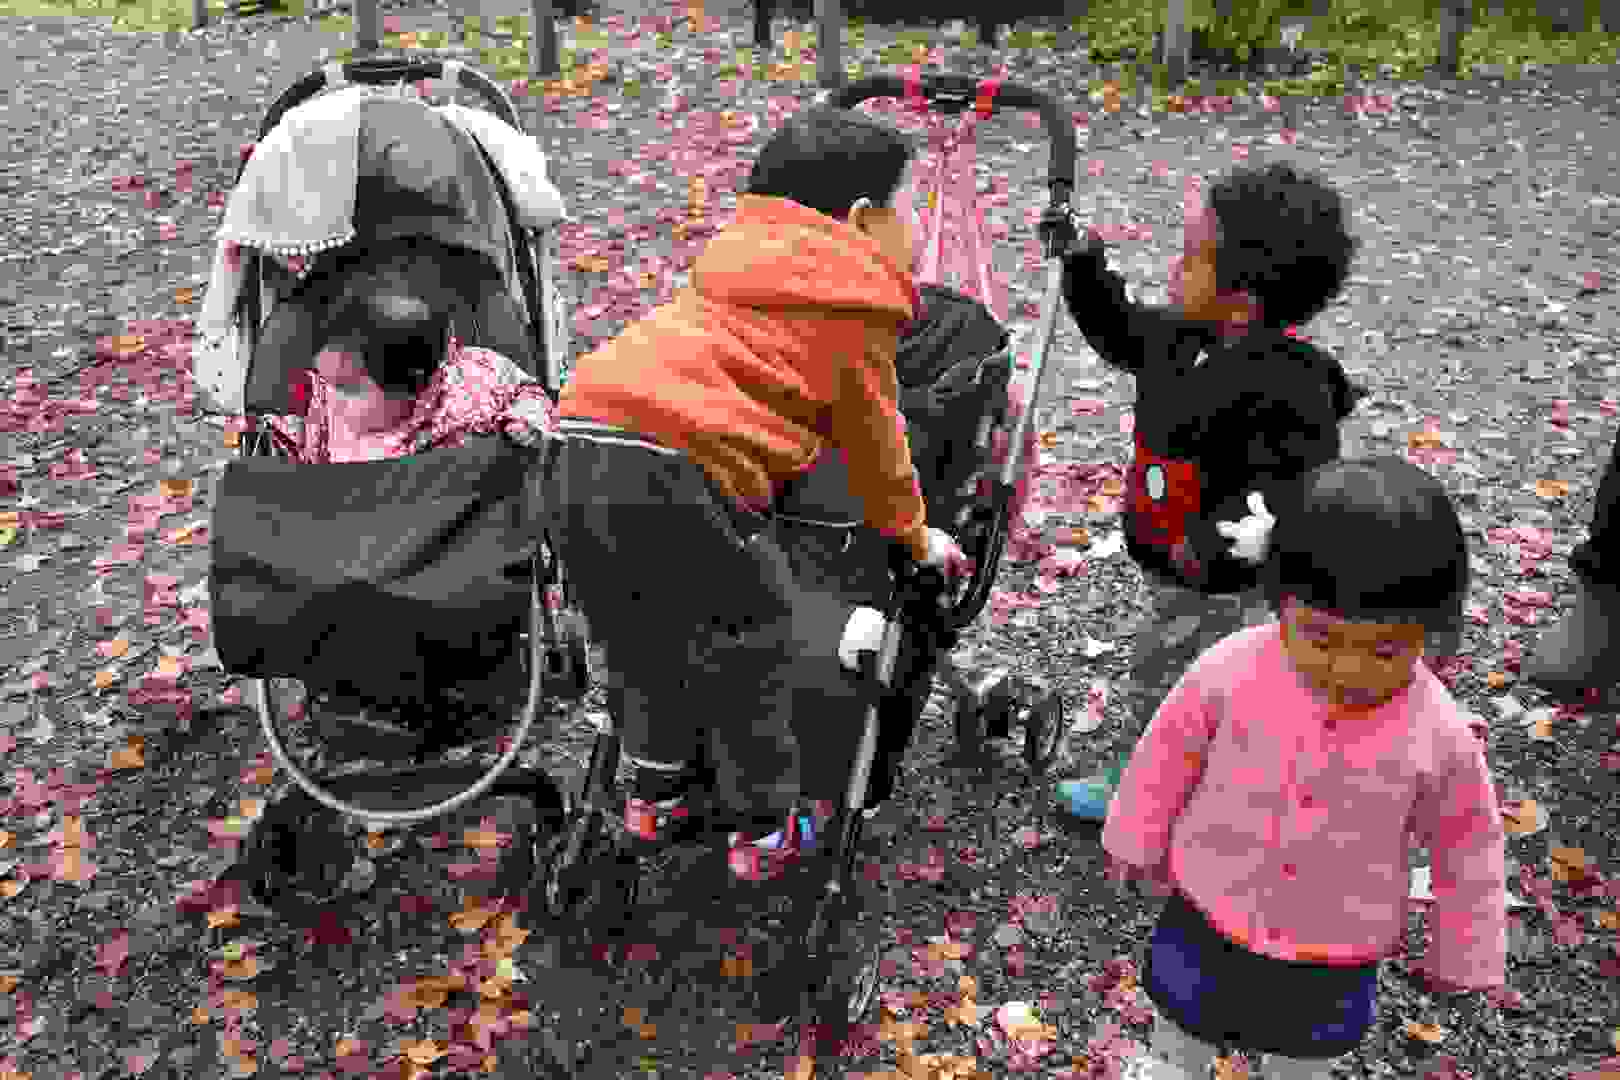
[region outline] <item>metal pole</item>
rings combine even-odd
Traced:
[[[773,8],[773,0],[754,0],[754,47],[761,52],[761,63],[769,62],[769,52],[772,46],[771,27]]]
[[[354,0],[355,32],[355,53],[357,57],[373,55],[380,51],[380,7],[379,0]]]
[[[841,42],[844,23],[841,0],[816,0],[818,23],[818,83],[824,89],[835,89],[843,85],[844,73],[841,55]]]
[[[193,29],[200,29],[206,26],[208,21],[207,4],[207,0],[193,0]]]

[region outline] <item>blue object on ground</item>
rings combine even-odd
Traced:
[[[1113,795],[1118,787],[1123,768],[1121,764],[1116,764],[1103,774],[1084,778],[1064,780],[1057,783],[1056,792],[1060,812],[1072,818],[1084,821],[1105,822]]]

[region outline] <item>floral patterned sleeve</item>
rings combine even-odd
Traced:
[[[470,433],[500,433],[525,446],[538,446],[556,429],[556,412],[542,385],[503,354],[480,348],[459,348],[455,361],[445,371],[444,394],[433,426],[435,446],[447,443],[452,436]]]

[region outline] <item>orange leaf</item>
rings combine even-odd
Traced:
[[[1490,688],[1494,690],[1498,690],[1505,686],[1509,680],[1508,676],[1504,673],[1494,671],[1487,674],[1487,683]]]
[[[1216,1058],[1214,1064],[1216,1077],[1220,1080],[1248,1080],[1249,1072],[1246,1060],[1240,1057],[1232,1058]]]
[[[623,1011],[622,1021],[626,1027],[639,1027],[644,1021],[644,1010],[638,1007],[626,1007]]]
[[[145,764],[143,755],[144,743],[144,736],[133,735],[128,737],[126,747],[112,751],[109,755],[108,768],[114,770],[145,768]]]
[[[1620,909],[1597,912],[1596,921],[1600,928],[1610,930],[1620,930]],[[1620,1037],[1620,1030],[1617,1030],[1617,1037]]]
[[[414,1064],[422,1066],[429,1065],[448,1054],[448,1050],[434,1040],[423,1040],[406,1045],[403,1049],[405,1056]]]
[[[132,355],[140,352],[144,347],[145,343],[143,337],[139,335],[118,335],[113,340],[113,351],[120,356]]]
[[[1535,491],[1538,496],[1549,499],[1565,497],[1569,491],[1569,484],[1563,481],[1542,479],[1536,482]]]
[[[1505,830],[1512,835],[1531,835],[1542,831],[1546,826],[1545,816],[1538,804],[1533,800],[1521,800],[1523,801],[1503,803],[1501,811]]]
[[[238,960],[233,961],[228,959],[222,962],[221,971],[228,978],[244,980],[254,978],[258,974],[259,966],[256,957],[249,955],[244,955]]]
[[[1419,1023],[1408,1021],[1404,1026],[1406,1032],[1409,1037],[1431,1044],[1436,1044],[1442,1041],[1447,1034],[1444,1028],[1437,1025]]]
[[[182,287],[175,290],[175,302],[179,305],[189,305],[193,303],[194,292],[191,287]]]
[[[497,913],[495,909],[481,907],[475,898],[468,898],[463,909],[450,915],[449,922],[454,929],[468,931],[481,929],[492,921]]]
[[[206,916],[206,921],[209,928],[233,927],[239,924],[236,907],[232,906],[208,912]]]
[[[240,817],[256,819],[262,814],[264,800],[256,798],[244,798],[239,801]]]
[[[977,980],[972,976],[962,974],[959,978],[959,993],[963,999],[974,1000],[977,996]]]
[[[114,668],[105,668],[100,670],[95,674],[93,682],[96,689],[105,690],[120,680],[121,674]]]
[[[225,1007],[229,1009],[241,1011],[251,1011],[257,1009],[257,995],[250,991],[227,989],[222,992],[222,1000]]]
[[[192,494],[193,482],[190,478],[165,478],[160,481],[160,488],[162,495],[168,498],[179,498],[188,497]]]
[[[192,1023],[200,1025],[209,1023],[210,1015],[208,1010],[203,1007],[195,1007],[192,1016]]]
[[[358,1040],[350,1037],[339,1038],[333,1055],[340,1058],[363,1052],[364,1044]]]
[[[13,898],[19,894],[26,886],[28,882],[8,879],[0,882],[0,898],[7,899]]]
[[[1582,848],[1552,846],[1549,853],[1550,875],[1554,880],[1561,882],[1582,881],[1589,873],[1590,860]]]
[[[97,652],[105,659],[117,659],[123,657],[129,651],[130,643],[127,637],[121,635],[111,640],[98,643],[96,647]]]
[[[20,981],[17,976],[9,975],[0,975],[0,993],[9,993],[14,990]]]
[[[1445,447],[1444,442],[1439,433],[1433,430],[1425,430],[1418,432],[1411,432],[1408,436],[1409,449],[1417,450],[1422,449],[1441,449]]]
[[[0,830],[0,851],[15,846],[16,840],[15,834],[4,830]]]
[[[240,433],[231,429],[226,429],[223,436],[223,447],[230,449],[234,449],[238,448],[240,440]]]

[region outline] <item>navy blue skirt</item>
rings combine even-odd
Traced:
[[[1177,891],[1172,894],[1158,922],[1148,952],[1145,988],[1149,997],[1166,1017],[1205,1043],[1256,1053],[1271,1053],[1301,1059],[1336,1058],[1356,1047],[1375,1019],[1378,963],[1349,967],[1286,961],[1254,953],[1223,937],[1198,909]]]

